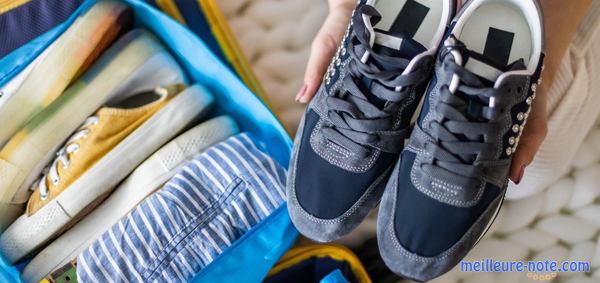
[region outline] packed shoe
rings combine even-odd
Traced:
[[[133,281],[188,281],[197,276],[206,277],[224,265],[213,262],[244,259],[243,268],[256,265],[262,267],[243,274],[258,280],[292,244],[297,235],[285,208],[286,168],[292,145],[285,131],[265,106],[243,83],[244,73],[233,74],[240,66],[230,49],[219,40],[216,46],[209,40],[219,38],[218,31],[194,34],[145,3],[122,1],[85,1],[59,19],[53,18],[63,4],[44,8],[41,21],[32,28],[33,37],[0,61],[0,117],[18,113],[0,132],[0,281],[48,282]],[[21,4],[16,12],[37,10],[40,1]],[[0,3],[0,22],[8,17]],[[194,26],[198,30],[209,31],[205,26]],[[113,238],[116,228],[121,237]],[[245,133],[231,138],[242,129]],[[113,274],[100,274],[108,269]],[[146,243],[153,247],[145,251]],[[240,276],[229,271],[229,276]]]
[[[46,169],[46,174],[32,186],[34,190],[27,204],[26,212],[10,225],[0,237],[0,250],[9,262],[17,262],[72,225],[96,206],[126,177],[146,158],[181,131],[207,113],[214,99],[208,91],[199,85],[187,87],[180,85],[173,85],[133,95],[123,100],[101,108],[93,115],[88,118],[57,152],[57,156]]]
[[[6,143],[22,126],[63,93],[67,86],[86,70],[89,65],[116,39],[120,32],[128,28],[132,21],[131,12],[125,4],[112,1],[106,1],[94,6],[82,16],[77,19],[70,28],[53,43],[47,53],[26,77],[15,93],[7,97],[0,108],[0,121],[12,121],[0,127],[0,146]]]
[[[288,193],[289,210],[293,223],[303,235],[318,241],[332,241],[352,231],[379,202],[388,178],[408,135],[411,119],[424,93],[429,80],[437,49],[454,14],[454,0],[402,1],[371,1],[361,1],[354,13],[346,35],[326,74],[323,82],[316,95],[308,106],[296,136],[288,181]]]
[[[107,102],[126,99],[128,95],[144,90],[151,90],[158,85],[171,85],[185,82],[184,74],[173,58],[153,36],[142,30],[133,30],[125,35],[106,51],[86,73],[46,108],[39,113],[17,133],[8,142],[0,151],[0,172],[4,172],[0,180],[0,231],[2,231],[22,213],[31,193],[31,187],[53,156],[55,151],[79,126],[84,120]]]
[[[407,146],[396,166],[387,185],[378,216],[378,243],[383,259],[392,270],[404,277],[420,281],[430,280],[446,272],[460,262],[489,229],[501,207],[507,187],[511,158],[517,147],[535,98],[544,58],[544,45],[543,26],[540,7],[535,0],[519,1],[470,0],[453,22],[438,55],[435,70],[423,107]]]
[[[9,81],[4,84],[0,86],[0,110],[8,99],[14,95],[18,90],[28,76],[35,68],[48,54],[52,48],[52,44],[48,48],[38,55],[36,59]],[[0,146],[7,141],[3,141],[0,145]]]

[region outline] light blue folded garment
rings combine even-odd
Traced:
[[[80,282],[183,282],[188,281],[255,225],[268,216],[284,203],[285,171],[281,165],[260,150],[248,134],[240,134],[215,145],[189,163],[159,191],[149,197],[105,233],[77,258],[77,274]]]

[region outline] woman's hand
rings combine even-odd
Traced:
[[[328,16],[313,42],[311,48],[311,52],[304,78],[304,84],[296,96],[296,101],[303,103],[308,103],[315,94],[319,87],[326,70],[337,50],[349,23],[353,11],[357,4],[357,0],[329,0],[330,11]]]
[[[546,136],[548,130],[547,125],[547,96],[555,76],[571,43],[579,25],[586,14],[592,0],[565,1],[563,0],[540,0],[544,15],[545,29],[547,31],[546,40],[546,47],[545,70],[542,75],[544,81],[538,88],[538,93],[534,102],[532,110],[519,145],[514,155],[510,172],[510,179],[517,184],[521,181],[526,167],[533,161],[535,155]],[[568,22],[563,19],[570,19]]]

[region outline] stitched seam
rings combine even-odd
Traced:
[[[477,203],[480,199],[483,194],[483,191],[485,183],[483,181],[481,182],[477,193],[473,200],[469,201],[461,201],[455,200],[443,195],[424,187],[419,180],[416,175],[417,166],[413,165],[411,171],[411,180],[417,189],[428,196],[445,203],[461,207],[471,207]],[[418,156],[414,163],[421,163],[421,158]],[[434,180],[439,180],[434,177],[431,178]]]
[[[164,270],[171,254],[178,254],[177,247],[192,235],[199,227],[203,226],[203,224],[212,220],[214,215],[218,215],[221,211],[221,208],[230,204],[230,200],[236,200],[243,188],[247,190],[248,184],[241,176],[234,176],[233,180],[229,183],[224,192],[215,196],[218,201],[215,202],[202,213],[198,215],[183,225],[179,231],[173,235],[171,241],[165,243],[163,252],[161,252],[159,257],[154,259],[151,265],[147,266],[143,276],[152,279],[161,274],[158,271]],[[167,199],[171,199],[169,196],[163,196]]]

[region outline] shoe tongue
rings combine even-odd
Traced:
[[[486,57],[484,55],[471,50],[466,50],[462,52],[464,68],[474,74],[480,79],[482,83],[488,87],[493,87],[499,76],[509,71],[524,70],[526,69],[524,59],[519,59],[507,65],[503,66]],[[477,103],[473,104],[469,103],[461,110],[465,111],[467,116],[476,121],[486,121],[485,118],[480,117],[478,113],[482,112]],[[474,140],[481,137],[474,135],[476,136],[462,135],[457,135],[458,139],[466,142]],[[476,157],[472,155],[470,156],[461,156],[466,162],[474,162]],[[471,96],[466,95],[459,91],[456,94],[466,100],[473,99]],[[488,102],[479,102],[483,104]]]
[[[479,77],[486,85],[493,86],[494,82],[504,73],[510,71],[521,70],[525,70],[526,68],[525,64],[523,59],[519,59],[507,65],[500,64],[496,62],[482,54],[471,50],[467,50],[465,58],[466,58],[466,62],[464,64],[464,68],[468,70]]]
[[[373,50],[379,54],[411,60],[417,55],[426,51],[426,48],[418,42],[402,33],[385,31],[376,29],[375,32],[375,42],[373,48]]]
[[[373,51],[380,55],[388,56],[396,58],[403,58],[408,60],[412,60],[417,55],[427,50],[426,48],[416,41],[410,38],[406,37],[401,33],[388,32],[376,29],[375,32],[375,41],[373,47]],[[373,64],[385,71],[397,71],[402,72],[402,70],[392,63],[379,61],[372,61]],[[371,90],[375,81],[364,76],[361,80],[361,87],[367,92]],[[380,99],[374,95],[372,95],[367,98],[375,105],[381,109],[386,106],[386,101]]]

